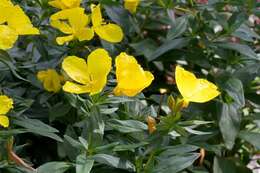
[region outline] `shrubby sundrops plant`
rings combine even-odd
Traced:
[[[253,159],[259,157],[260,144],[259,140],[260,136],[259,115],[260,110],[259,95],[260,90],[259,27],[257,17],[259,10],[259,2],[251,1],[235,1],[155,0],[34,0],[30,1],[8,0],[0,0],[0,172],[7,173],[124,173],[132,172],[141,173],[220,173],[249,173],[257,170],[260,166]]]

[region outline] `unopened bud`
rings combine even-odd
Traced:
[[[148,129],[150,134],[152,134],[156,129],[156,121],[153,117],[149,116],[147,118]]]

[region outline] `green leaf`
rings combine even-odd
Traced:
[[[199,147],[193,145],[185,144],[180,144],[182,145],[168,146],[163,149],[167,149],[159,155],[161,156],[159,157],[166,157],[164,158],[174,155],[180,155],[186,153],[193,152],[199,149]]]
[[[130,151],[134,152],[134,148],[135,149],[139,147],[145,146],[146,145],[150,143],[144,142],[140,142],[142,143],[132,144],[118,145],[112,150],[115,151]]]
[[[171,50],[176,49],[180,49],[188,45],[188,44],[190,40],[189,38],[177,38],[179,39],[169,40],[168,40],[161,45],[161,46],[156,49],[148,59],[148,61],[152,61],[156,59],[165,53]]]
[[[76,173],[90,173],[91,170],[94,164],[94,160],[90,160],[86,158],[85,154],[81,155],[79,155],[76,160]]]
[[[158,157],[158,163],[156,167],[154,169],[152,173],[175,173],[179,172],[184,169],[192,165],[196,159],[197,160],[199,158],[200,154],[196,153],[188,153],[190,154],[186,154],[170,157]]]
[[[63,173],[67,171],[68,169],[72,167],[72,164],[67,162],[49,162],[45,164],[40,166],[37,170],[38,170],[38,173]]]
[[[221,43],[215,44],[220,48],[228,49],[236,51],[245,56],[255,60],[260,60],[260,59],[254,51],[249,46],[237,43],[226,43],[225,42]]]
[[[122,159],[118,157],[113,156],[105,154],[97,154],[93,156],[93,158],[96,162],[108,165],[116,168],[125,169],[131,171],[135,171],[135,167],[130,161]]]
[[[27,132],[32,132],[30,133],[38,134],[42,136],[45,136],[51,138],[60,142],[63,142],[63,140],[57,135],[54,133],[60,132],[58,130],[44,123],[37,119],[32,119],[20,117],[14,120],[13,119],[13,123],[17,125],[25,128]]]
[[[110,18],[110,19],[118,24],[123,28],[124,32],[124,33],[129,34],[134,31],[140,32],[138,26],[134,21],[128,12],[128,11],[123,8],[115,6],[109,6],[105,5],[105,9],[107,14]]]
[[[240,161],[233,158],[224,158],[216,157],[214,158],[213,173],[252,173],[252,170],[249,169],[241,162]]]
[[[229,25],[229,29],[228,29],[230,33],[231,33],[241,26],[247,19],[247,17],[245,13],[241,12],[234,12],[230,18],[229,17],[228,23]]]
[[[66,135],[64,135],[65,140],[71,144],[71,146],[74,146],[72,147],[85,151],[83,150],[87,150],[87,148],[85,148],[85,146],[80,142],[79,142],[71,137]]]
[[[65,115],[70,111],[71,107],[69,104],[64,104],[63,102],[59,102],[61,103],[58,103],[52,107],[51,108],[49,112],[50,112],[49,114],[49,118],[51,122],[55,120],[56,118],[61,117]]]
[[[5,52],[1,50],[0,51],[0,62],[3,62],[8,68],[9,66],[9,68],[13,74],[13,75],[19,79],[24,81],[29,82],[29,81],[21,76],[17,73],[18,69],[17,68],[14,64],[10,56]]]
[[[143,40],[139,42],[133,43],[130,44],[130,46],[134,49],[138,56],[139,55],[144,55],[148,60],[149,58],[153,53],[155,49],[156,51],[157,45],[153,40],[148,38],[148,39]]]
[[[231,150],[233,147],[240,128],[241,116],[242,115],[238,112],[237,108],[238,107],[233,104],[220,103],[217,107],[219,120],[219,124],[220,130],[222,134],[226,147]]]
[[[238,108],[242,108],[245,104],[245,102],[243,86],[242,82],[238,79],[234,78],[230,78],[226,80],[225,81],[221,86],[221,88],[225,90],[228,94],[230,96],[231,96],[234,102],[233,104],[236,104]]]
[[[174,39],[180,36],[187,30],[188,24],[187,16],[182,16],[184,17],[178,17],[174,22],[170,30],[168,31],[167,35],[167,39],[170,40]]]
[[[222,158],[215,157],[214,159],[213,172],[214,173],[236,173],[236,168],[234,164],[234,163],[229,160]]]
[[[245,131],[241,131],[239,134],[239,137],[244,140],[250,143],[256,148],[259,150],[260,150],[260,133],[252,132]]]
[[[121,120],[114,119],[110,120],[107,124],[111,127],[119,131],[120,132],[125,133],[140,132],[148,130],[148,126],[145,124],[139,121],[133,120],[123,120],[125,121]]]
[[[259,41],[260,37],[255,31],[250,28],[245,24],[242,25],[231,35],[237,37],[246,41],[253,42],[254,42],[254,39],[258,39]]]

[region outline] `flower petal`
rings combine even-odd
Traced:
[[[68,56],[63,60],[62,67],[64,71],[68,74],[68,76],[77,82],[81,83],[82,84],[88,84],[90,80],[89,77],[88,71],[88,67],[85,60],[81,58],[74,56]]]
[[[109,55],[107,51],[104,49],[95,49],[88,57],[88,73],[90,74],[91,78],[91,93],[89,94],[95,94],[101,92],[105,86],[107,81],[107,76],[109,73],[111,69],[112,65],[112,59]]]
[[[62,45],[73,40],[74,38],[74,36],[72,35],[68,35],[70,36],[58,37],[56,38],[56,42],[60,45]]]
[[[137,94],[150,85],[154,78],[152,74],[152,73],[143,70],[143,68],[141,67],[133,56],[130,56],[125,53],[121,53],[120,55],[116,57],[116,75],[118,84],[114,91],[115,95],[122,95],[133,96]]]
[[[50,1],[49,4],[50,5],[56,8],[63,9],[68,9],[75,8],[80,6],[81,0],[52,0],[54,1]]]
[[[91,28],[84,28],[80,30],[75,33],[75,37],[77,37],[79,41],[90,40],[94,37],[94,30]]]
[[[12,8],[12,11],[8,12],[11,14],[8,17],[8,26],[9,26],[15,30],[19,35],[25,35],[40,34],[39,30],[33,26],[29,18],[24,12],[21,8],[21,7],[17,5]]]
[[[88,85],[82,85],[76,84],[72,82],[67,81],[63,87],[63,90],[67,92],[77,94],[81,94],[90,92],[91,89],[90,89]]]
[[[216,85],[204,79],[197,79],[195,75],[192,73],[179,66],[177,66],[175,71],[175,75],[177,87],[179,90],[185,101],[190,102],[204,103],[214,98],[220,94]]]
[[[47,91],[52,92],[58,92],[61,88],[61,79],[60,75],[56,72],[57,71],[53,69],[49,69],[45,71],[42,71],[38,72],[37,77],[43,84],[44,87]]]
[[[97,80],[101,77],[106,77],[109,73],[111,69],[112,65],[112,60],[107,51],[104,49],[99,48],[99,49],[94,50],[88,57],[88,61],[87,59],[88,65],[88,72],[91,76],[92,80]]]
[[[80,6],[81,0],[60,0],[66,7],[67,8],[72,8],[79,7]]]
[[[139,5],[140,1],[141,0],[124,0],[124,8],[128,10],[132,13],[135,13],[138,5]]]
[[[66,9],[67,7],[59,0],[54,0],[47,3],[53,7],[60,9]]]
[[[0,95],[0,114],[2,115],[7,114],[10,110],[11,109],[13,108],[13,100],[10,98],[4,95]]]
[[[8,117],[4,115],[0,115],[0,126],[4,127],[5,128],[9,127],[9,118]]]
[[[18,33],[17,35],[16,31],[5,25],[0,25],[0,49],[6,50],[12,48],[18,38]]]
[[[102,17],[100,6],[100,4],[96,5],[92,4],[91,7],[92,13],[91,17],[93,26],[96,27],[101,26],[103,20]]]
[[[107,25],[98,26],[100,27],[95,27],[94,29],[98,36],[102,39],[112,43],[117,43],[121,41],[122,41],[123,37],[123,32],[120,26],[119,26],[115,24],[105,24]]]

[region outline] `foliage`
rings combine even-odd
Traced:
[[[129,172],[146,173],[222,173],[246,173],[252,171],[246,167],[252,157],[260,152],[260,80],[259,13],[260,2],[253,0],[144,0],[132,5],[130,1],[112,0],[82,0],[81,5],[86,11],[78,10],[82,19],[65,14],[69,21],[85,19],[68,29],[63,26],[69,23],[52,16],[64,9],[77,7],[77,0],[70,7],[65,4],[50,5],[47,0],[36,0],[26,1],[12,0],[13,4],[19,5],[30,19],[34,27],[30,26],[33,35],[19,33],[17,29],[10,29],[13,33],[10,38],[2,30],[7,28],[1,17],[5,14],[0,10],[0,48],[6,50],[0,50],[0,93],[13,99],[13,103],[0,101],[0,145],[0,172],[9,173],[47,173],[51,172],[56,173],[125,173]],[[206,79],[217,86],[220,95],[211,101],[204,103],[195,103],[199,100],[190,99],[175,82],[175,71],[180,65],[200,78]],[[103,50],[102,57],[109,59],[104,64],[89,60],[94,50]],[[185,77],[181,80],[190,91],[194,90],[192,82]],[[11,49],[1,46],[3,39],[11,39],[8,45]],[[93,11],[98,15],[97,8],[101,9],[102,16],[96,17],[90,16]],[[93,70],[81,70],[82,64],[90,66]],[[207,97],[211,90],[207,90],[201,95]],[[69,57],[74,57],[72,62],[65,64]],[[8,11],[9,17],[16,11]],[[62,89],[63,84],[71,88]],[[202,86],[194,92],[200,93]],[[59,0],[53,0],[57,3],[63,3]],[[83,27],[84,20],[89,20]],[[124,56],[119,64],[120,56]],[[11,124],[6,123],[8,117]],[[2,125],[2,117],[6,122]],[[130,65],[124,65],[128,60]]]

